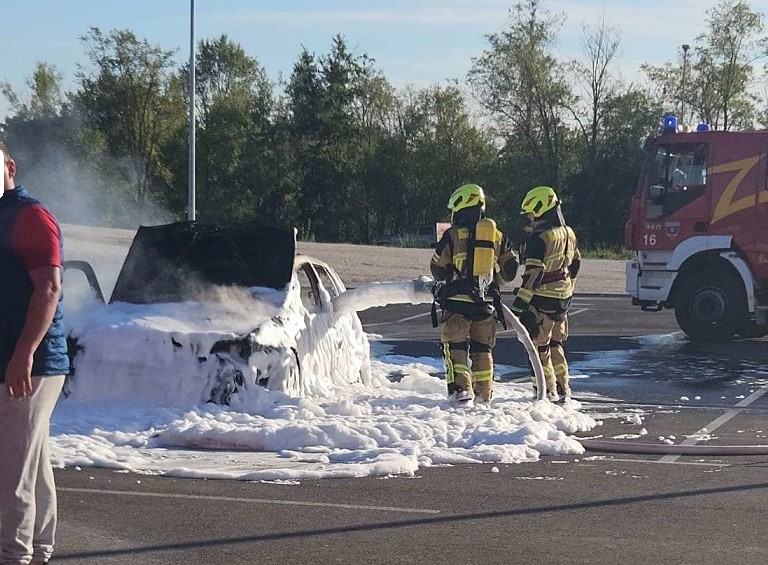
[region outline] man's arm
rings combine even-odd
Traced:
[[[12,356],[7,367],[5,377],[5,385],[10,396],[16,398],[23,398],[32,393],[31,374],[34,354],[52,323],[56,310],[61,291],[60,268],[52,266],[43,266],[29,272],[33,287],[25,323]]]
[[[569,237],[573,238],[571,239],[573,246],[575,250],[573,258],[569,267],[569,275],[574,282],[579,272],[581,265],[581,259],[582,259],[577,240],[575,234],[569,226]]]
[[[51,214],[38,204],[26,208],[21,212],[11,232],[13,248],[24,264],[33,286],[25,322],[6,370],[5,383],[9,395],[15,398],[23,398],[32,392],[31,375],[34,354],[52,323],[61,291],[61,274],[60,235],[57,223]]]

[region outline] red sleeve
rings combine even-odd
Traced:
[[[22,260],[27,271],[46,266],[52,266],[61,267],[60,234],[58,225],[52,215],[40,205],[31,205],[20,212],[12,229],[11,238],[11,245],[14,251]]]

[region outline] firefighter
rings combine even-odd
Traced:
[[[518,260],[510,242],[497,228],[493,220],[485,217],[486,200],[483,189],[476,184],[466,184],[454,191],[447,204],[452,213],[451,226],[443,235],[437,245],[430,263],[430,270],[436,281],[436,303],[442,307],[442,323],[440,336],[446,370],[446,377],[449,400],[459,403],[467,403],[475,399],[479,403],[490,403],[493,389],[493,365],[492,350],[495,344],[497,318],[501,319],[500,286],[514,279],[518,268]],[[433,325],[437,326],[437,317],[433,304]]]
[[[568,367],[562,343],[568,338],[568,315],[575,281],[580,267],[581,257],[574,231],[566,224],[562,213],[560,200],[554,190],[547,186],[539,186],[530,190],[523,199],[520,213],[526,215],[529,223],[526,229],[528,233],[521,259],[525,263],[521,286],[514,291],[515,298],[511,309],[520,319],[537,347],[547,385],[547,397],[554,401],[567,401],[571,394]]]

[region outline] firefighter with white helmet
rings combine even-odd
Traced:
[[[539,186],[530,190],[523,199],[520,213],[527,216],[529,222],[522,260],[524,265],[521,286],[515,290],[515,298],[511,309],[520,319],[537,347],[547,385],[547,397],[551,400],[569,399],[571,394],[568,366],[562,343],[568,338],[568,317],[575,281],[582,260],[574,231],[565,222],[558,197],[553,188],[546,186]]]
[[[446,377],[449,399],[463,403],[474,399],[481,403],[489,403],[492,397],[493,383],[493,363],[492,352],[496,338],[496,320],[501,317],[500,286],[514,279],[519,265],[517,257],[508,239],[497,229],[494,220],[485,217],[486,198],[483,190],[478,184],[466,184],[455,190],[449,199],[448,206],[452,213],[451,225],[438,243],[430,263],[431,272],[437,282],[436,302],[443,310],[441,338],[446,369]],[[436,311],[433,304],[433,325],[438,325]]]

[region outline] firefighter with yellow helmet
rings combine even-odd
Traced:
[[[440,338],[443,350],[449,399],[460,404],[474,400],[480,403],[490,403],[493,390],[493,363],[492,352],[496,339],[496,320],[501,317],[500,286],[514,279],[519,265],[517,257],[508,239],[497,229],[494,220],[485,217],[486,198],[483,190],[478,184],[466,184],[455,190],[449,199],[448,206],[452,213],[451,225],[438,243],[430,263],[431,272],[437,282],[436,300],[443,312]],[[437,316],[433,305],[433,324],[437,326]]]
[[[526,215],[529,222],[522,260],[524,264],[521,286],[515,290],[515,298],[511,308],[525,326],[538,350],[546,381],[548,399],[556,401],[569,399],[571,394],[568,366],[562,344],[568,338],[568,317],[575,281],[582,260],[574,231],[566,223],[561,210],[560,200],[554,190],[547,186],[539,186],[530,190],[522,201],[520,213]]]

